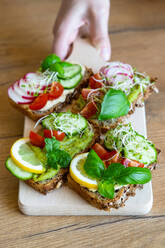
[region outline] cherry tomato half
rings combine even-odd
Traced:
[[[53,135],[57,140],[62,141],[64,139],[65,135],[65,133],[60,131],[54,130],[53,129],[51,133],[51,130],[45,129],[44,130],[44,137],[48,138],[52,138],[52,132],[53,134]]]
[[[45,145],[44,137],[43,137],[36,133],[32,131],[30,131],[30,136],[29,134],[31,144],[35,146],[37,146],[41,148],[43,148]]]
[[[94,103],[92,102],[91,102],[87,103],[87,105],[81,110],[80,114],[86,118],[87,118],[87,119],[91,117],[97,113],[97,109]]]
[[[144,166],[144,164],[139,162],[135,160],[131,160],[127,158],[122,158],[121,160],[121,164],[122,164],[126,167],[139,167],[143,168]]]
[[[42,94],[37,97],[34,101],[34,102],[30,104],[29,108],[32,110],[39,110],[43,108],[46,104],[48,100],[48,97],[46,93],[44,94]]]
[[[107,151],[103,146],[98,143],[95,143],[95,144],[92,148],[103,161],[106,156],[108,152]]]
[[[81,93],[84,100],[87,100],[88,94],[94,90],[92,89],[83,88]]]
[[[48,94],[48,100],[52,100],[56,99],[62,95],[64,90],[63,86],[59,83],[57,82],[53,82],[51,88],[50,92]]]
[[[95,89],[103,87],[102,86],[102,82],[98,80],[102,80],[102,78],[99,73],[95,74],[94,75],[90,77],[89,81],[89,85],[91,89]]]

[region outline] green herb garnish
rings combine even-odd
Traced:
[[[150,181],[151,179],[151,174],[150,170],[146,168],[136,167],[129,167],[125,168],[125,166],[119,163],[113,163],[106,169],[102,161],[99,157],[94,150],[91,150],[88,155],[84,165],[84,169],[87,174],[92,177],[99,180],[98,189],[98,191],[101,195],[110,199],[114,198],[115,189],[115,185],[119,185],[134,184],[144,184]]]
[[[62,168],[66,168],[69,164],[71,160],[71,156],[64,150],[60,149],[60,142],[53,137],[51,138],[45,138],[45,147],[47,159],[47,162],[50,167],[57,169],[60,164],[61,169]]]
[[[121,90],[109,89],[105,96],[101,105],[101,111],[98,119],[101,120],[108,120],[114,118],[118,118],[118,117],[126,115],[128,113],[130,106],[130,104],[125,93],[122,91]]]

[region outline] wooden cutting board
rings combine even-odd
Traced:
[[[76,193],[70,189],[66,186],[54,191],[50,192],[46,196],[41,194],[37,192],[27,185],[22,181],[20,181],[19,186],[19,191],[18,204],[20,209],[24,214],[29,215],[142,215],[146,214],[151,210],[153,201],[152,186],[151,182],[147,184],[145,184],[143,190],[136,190],[136,197],[130,197],[126,203],[125,207],[120,208],[117,210],[113,209],[110,213],[102,210],[99,210],[93,207]],[[68,60],[73,61],[92,68],[95,73],[99,68],[105,64],[105,63],[99,55],[98,51],[93,47],[89,43],[87,40],[79,40],[75,43],[72,54]],[[146,136],[146,128],[145,107],[136,109],[135,113],[130,117],[128,121],[130,121],[136,130],[143,135]],[[34,127],[35,123],[25,116],[24,135],[25,137],[28,136],[30,130]]]

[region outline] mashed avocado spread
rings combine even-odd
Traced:
[[[87,125],[87,127],[84,131],[83,129],[83,133],[77,134],[73,136],[66,136],[63,141],[60,142],[60,148],[64,150],[69,153],[72,158],[78,153],[79,153],[87,148],[91,142],[94,135],[93,131]],[[33,177],[34,181],[42,181],[50,179],[54,177],[58,172],[60,168],[60,167],[57,169],[52,168],[48,168],[46,155],[44,151],[38,147],[30,145],[32,150],[33,150],[36,155],[40,160],[46,168],[46,171],[43,173],[39,175],[36,174],[35,173]]]

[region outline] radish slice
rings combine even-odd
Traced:
[[[133,78],[134,76],[132,67],[130,65],[119,62],[110,62],[105,66],[100,69],[100,73],[106,78],[106,81],[112,85],[111,87],[115,89],[119,89],[123,91],[127,94],[129,94],[130,90],[132,87],[134,83]]]
[[[33,102],[32,100],[24,100],[16,93],[15,92],[12,87],[9,87],[8,90],[8,94],[9,98],[10,98],[15,102],[19,104],[29,104]]]
[[[21,87],[21,84],[18,82],[17,82],[13,85],[13,89],[15,92],[17,94],[23,98],[25,99],[34,100],[35,97],[33,96],[29,96],[26,91],[25,88],[26,87]]]
[[[17,81],[13,86],[12,88],[15,93],[21,97],[19,98],[25,99],[30,101],[34,101],[35,97],[33,96],[29,96],[23,88],[22,89],[17,85],[19,85]]]

